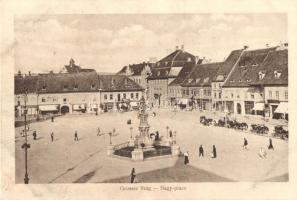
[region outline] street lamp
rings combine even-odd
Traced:
[[[110,146],[112,143],[111,139],[112,133],[112,132],[107,133],[109,134],[110,140]]]
[[[169,126],[166,126],[167,134],[167,138],[169,138],[168,135]]]
[[[133,127],[131,125],[130,129],[130,133],[131,133],[130,137],[132,140],[133,135],[132,137]]]
[[[24,183],[27,184],[29,183],[29,180],[27,167],[28,163],[27,160],[28,148],[30,148],[30,144],[27,143],[27,123],[26,119],[27,111],[28,111],[26,103],[27,103],[27,90],[25,91],[24,100],[24,111],[25,125],[24,130],[25,128],[25,142],[22,146],[23,149],[24,147],[25,153],[25,172]]]

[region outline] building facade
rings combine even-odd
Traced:
[[[78,73],[56,73],[40,74],[36,76],[23,76],[19,75],[15,77],[15,110],[16,116],[20,116],[24,114],[25,96],[27,96],[26,103],[29,115],[59,114],[74,113],[97,113],[101,111],[107,111],[119,108],[115,106],[117,102],[128,99],[132,102],[137,102],[141,97],[144,89],[136,83],[125,76],[115,75],[99,75],[95,72],[80,72]]]
[[[166,107],[170,106],[171,101],[171,97],[169,95],[169,84],[176,79],[183,68],[191,66],[194,64],[203,62],[201,61],[203,60],[183,50],[183,46],[180,50],[177,46],[176,51],[175,51],[157,62],[154,68],[152,68],[151,74],[148,78],[149,93],[149,103],[154,107]]]

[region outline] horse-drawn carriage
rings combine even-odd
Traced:
[[[275,126],[273,135],[276,137],[280,137],[282,139],[288,139],[288,130],[282,126],[280,125],[276,126]]]
[[[205,116],[201,116],[200,119],[200,123],[206,126],[208,126],[212,125],[212,124],[214,120],[210,118],[206,118]]]
[[[251,132],[253,132],[259,134],[268,134],[269,130],[269,128],[263,124],[252,124],[251,127]]]
[[[248,128],[248,127],[247,123],[243,122],[239,122],[235,120],[227,120],[226,124],[227,128],[232,128],[240,130],[247,130]]]

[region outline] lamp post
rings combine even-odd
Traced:
[[[110,140],[110,145],[112,145],[111,136],[112,136],[112,132],[107,133],[109,134]]]
[[[130,128],[130,135],[131,133],[130,137],[132,140],[133,136],[133,133],[132,135],[133,129],[132,125]]]
[[[26,120],[27,110],[28,112],[27,108],[27,104],[26,106],[27,100],[27,90],[25,91],[24,102],[24,110],[25,126],[24,128],[25,132],[25,142],[22,146],[23,149],[24,147],[25,153],[25,172],[24,183],[27,184],[29,183],[28,171],[27,168],[28,162],[27,160],[28,148],[30,148],[30,144],[27,143],[27,118]]]
[[[168,135],[169,126],[166,126],[167,136],[167,138],[169,138]]]

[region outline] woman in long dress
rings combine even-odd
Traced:
[[[189,155],[188,151],[184,153],[184,158],[185,156],[184,163],[186,166],[189,162]]]
[[[131,175],[131,183],[134,183],[135,177],[136,177],[135,170],[136,169],[132,168]]]
[[[216,158],[217,156],[216,149],[215,145],[213,145],[212,158]]]

